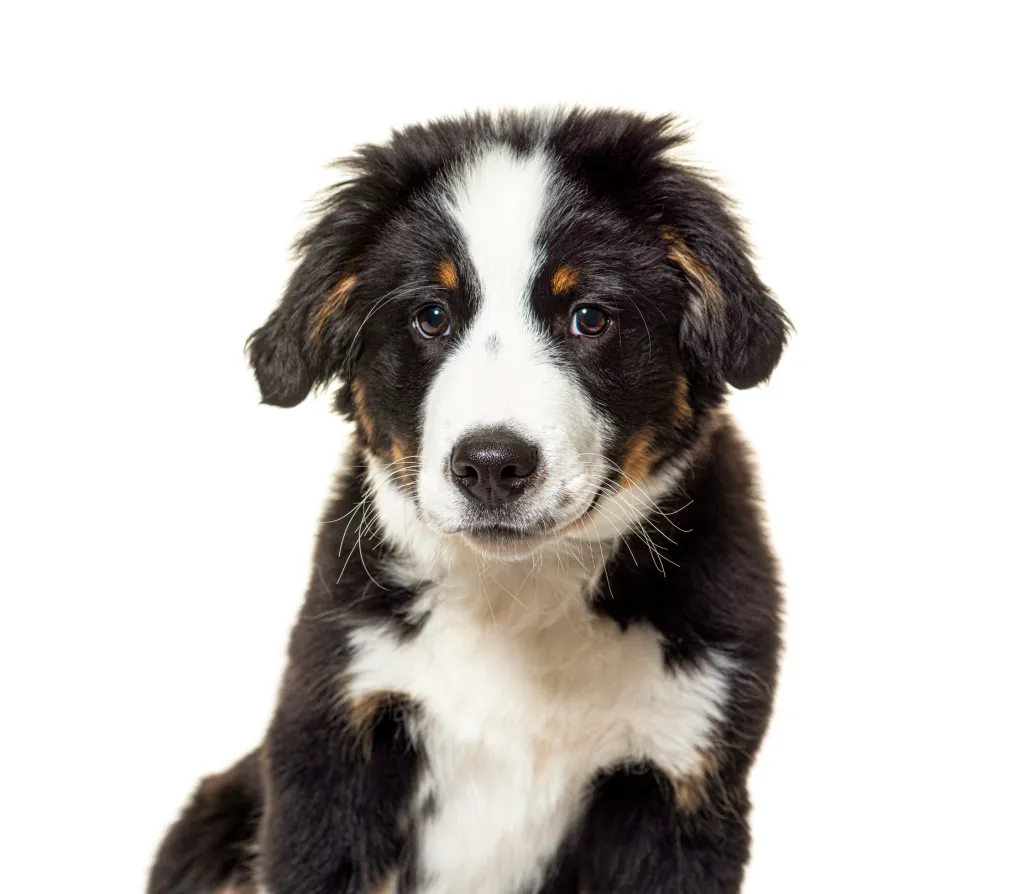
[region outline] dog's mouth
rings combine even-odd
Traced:
[[[484,542],[493,541],[514,541],[525,540],[543,537],[546,532],[544,528],[525,529],[504,525],[493,525],[489,526],[471,526],[464,529],[460,532],[467,537]]]
[[[531,554],[546,543],[556,539],[561,529],[542,526],[530,528],[520,528],[502,525],[467,527],[458,532],[464,541],[475,551],[489,557],[503,559],[512,559],[523,558]]]
[[[596,491],[585,510],[571,518],[526,526],[519,526],[507,524],[475,524],[466,526],[457,532],[470,547],[486,556],[511,559],[529,556],[544,544],[558,540],[566,534],[580,529],[597,505],[605,490],[603,483]]]

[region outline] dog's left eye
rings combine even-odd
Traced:
[[[435,338],[449,334],[451,330],[450,318],[446,310],[438,305],[430,305],[420,309],[414,319],[414,325],[421,336],[430,339]]]
[[[600,308],[592,306],[585,306],[579,308],[573,313],[570,326],[570,334],[576,336],[595,337],[601,334],[607,328],[609,321],[607,313]]]

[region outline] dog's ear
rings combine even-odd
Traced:
[[[264,325],[251,334],[246,344],[249,359],[260,389],[263,403],[281,407],[291,407],[300,403],[314,386],[324,384],[336,373],[345,373],[344,365],[351,363],[357,346],[353,345],[350,306],[359,281],[352,243],[346,236],[346,227],[336,213],[328,213],[296,243],[299,260],[281,300]]]
[[[412,196],[443,169],[459,131],[457,123],[441,123],[437,131],[445,140],[417,125],[395,133],[386,145],[363,145],[351,156],[335,164],[349,176],[326,192],[321,203],[319,221],[295,244],[299,261],[280,302],[265,324],[251,335],[247,343],[248,354],[265,403],[288,408],[301,402],[314,386],[326,384],[334,375],[349,379],[360,351],[361,314],[356,311],[369,287],[361,284],[359,263],[368,256],[388,221]]]
[[[791,328],[786,315],[756,273],[745,238],[723,195],[699,175],[684,169],[675,171],[668,194],[671,212],[663,215],[661,232],[666,258],[687,283],[689,292],[680,333],[681,344],[712,377],[744,390],[768,379],[779,361]]]

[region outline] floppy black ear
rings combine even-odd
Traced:
[[[259,386],[263,403],[281,407],[291,407],[300,403],[308,394],[312,386],[312,378],[300,339],[283,317],[279,309],[273,313],[264,325],[252,333],[247,342],[247,350],[250,362]]]
[[[679,222],[662,228],[667,258],[684,276],[691,287],[680,334],[683,349],[693,353],[711,375],[743,390],[767,380],[780,359],[791,329],[788,318],[756,273],[742,229],[729,210],[726,199],[708,183],[689,171],[677,172],[673,185],[675,212],[664,217]]]
[[[732,353],[726,374],[727,381],[734,387],[740,389],[750,388],[767,380],[777,366],[789,337],[791,326],[785,313],[766,288],[758,283],[759,287],[740,300],[742,319],[737,321],[732,332]]]
[[[291,407],[300,403],[314,386],[326,383],[339,369],[332,365],[331,358],[351,358],[353,353],[347,308],[358,282],[350,241],[344,238],[345,225],[329,213],[297,243],[300,260],[279,303],[264,325],[251,334],[246,344],[249,360],[260,388],[263,403],[281,407]]]
[[[261,390],[263,402],[286,408],[300,403],[314,386],[325,384],[335,375],[349,378],[359,351],[359,327],[354,308],[360,296],[359,261],[367,256],[387,221],[419,189],[442,170],[459,132],[459,123],[437,123],[433,136],[419,125],[394,133],[387,144],[361,146],[352,156],[337,163],[350,177],[329,190],[320,204],[321,218],[295,245],[300,260],[279,304],[262,327],[256,330],[247,341],[248,356]]]

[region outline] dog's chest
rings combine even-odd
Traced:
[[[502,894],[535,890],[566,833],[584,808],[589,782],[597,771],[630,760],[651,760],[672,777],[683,778],[699,764],[699,750],[707,745],[727,692],[724,665],[711,660],[700,672],[682,673],[665,668],[657,633],[642,625],[626,630],[581,610],[532,627],[471,609],[466,601],[441,601],[416,636],[403,642],[382,631],[359,633],[349,679],[354,695],[390,690],[412,698],[421,708],[414,730],[425,764],[413,807],[412,824],[424,892],[432,894]]]

